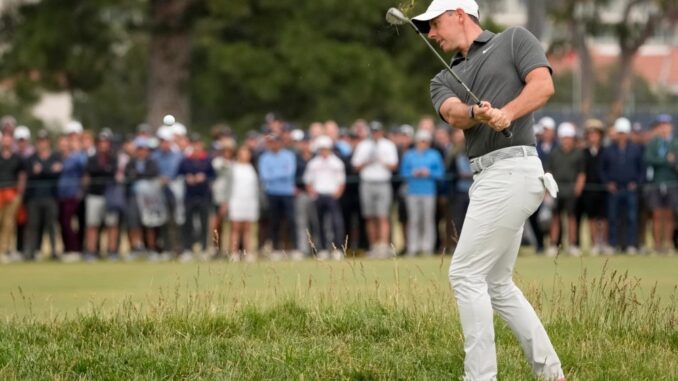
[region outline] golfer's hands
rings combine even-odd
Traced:
[[[480,106],[474,106],[474,113],[475,119],[489,126],[496,131],[499,132],[509,127],[511,122],[511,118],[504,110],[493,108],[489,102],[483,101]]]

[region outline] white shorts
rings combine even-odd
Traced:
[[[98,227],[104,224],[109,227],[112,226],[117,226],[119,222],[119,216],[117,212],[113,211],[106,211],[106,201],[104,196],[92,195],[87,195],[85,202],[86,224],[89,227]]]

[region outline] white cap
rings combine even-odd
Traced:
[[[621,117],[615,121],[614,126],[614,130],[619,133],[623,133],[627,134],[631,132],[631,123],[627,118]]]
[[[296,142],[303,140],[303,139],[305,135],[303,130],[299,129],[295,129],[290,132],[290,136],[293,141],[298,141]]]
[[[415,137],[415,141],[425,141],[429,142],[432,140],[432,136],[430,132],[426,130],[420,130],[416,132]]]
[[[425,12],[412,18],[419,30],[423,33],[428,33],[429,27],[428,22],[433,19],[443,14],[444,12],[452,10],[461,9],[467,14],[479,18],[479,7],[476,1],[472,0],[433,0]]]
[[[533,126],[533,130],[534,134],[535,134],[539,135],[543,133],[544,129],[539,123],[535,123]]]
[[[315,140],[315,146],[318,150],[321,149],[330,149],[332,148],[334,144],[332,140],[329,136],[324,135],[317,137]]]
[[[171,126],[173,131],[174,135],[186,136],[187,134],[187,130],[186,126],[180,123],[176,123]]]
[[[64,128],[64,133],[69,134],[81,134],[83,131],[83,125],[78,121],[73,120],[73,121],[68,122]]]
[[[576,135],[576,129],[575,125],[569,122],[562,122],[558,127],[557,133],[559,138],[568,138],[575,137]]]
[[[174,125],[176,121],[174,116],[170,114],[168,114],[163,117],[163,124],[166,126],[170,126]]]
[[[168,126],[161,126],[157,131],[157,137],[162,140],[170,141],[173,140],[174,134],[173,128]]]
[[[556,128],[556,123],[554,119],[550,117],[546,116],[541,118],[538,122],[539,125],[544,129],[550,129],[552,130]]]
[[[28,127],[22,125],[15,128],[14,133],[14,139],[19,140],[23,139],[25,140],[29,140],[31,136],[31,133]]]

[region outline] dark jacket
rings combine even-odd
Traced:
[[[127,187],[127,192],[129,196],[131,196],[133,187],[136,182],[140,180],[146,180],[155,178],[159,176],[159,169],[157,163],[149,157],[143,161],[135,158],[130,160],[125,167],[125,180]]]
[[[206,155],[194,155],[183,158],[179,166],[178,173],[180,176],[184,176],[184,181],[186,186],[185,201],[193,201],[202,199],[207,201],[211,200],[210,181],[214,179],[215,175],[210,158]],[[200,183],[190,184],[186,182],[187,175],[195,175],[200,173],[205,174],[206,180]]]
[[[643,183],[644,176],[643,153],[641,147],[631,142],[628,142],[624,151],[615,143],[606,148],[602,154],[600,174],[601,181],[605,184],[612,182],[616,183],[618,188],[625,188],[630,183],[634,182],[639,185]]]
[[[56,197],[57,193],[57,184],[59,176],[62,170],[61,158],[59,154],[51,153],[47,158],[43,159],[36,153],[26,159],[25,166],[27,174],[27,183],[25,195],[26,200],[37,198],[47,198]]]

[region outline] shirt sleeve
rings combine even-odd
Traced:
[[[520,76],[521,80],[525,81],[526,76],[533,70],[539,67],[546,67],[552,74],[552,69],[545,55],[545,52],[538,39],[526,29],[522,27],[516,27],[511,29],[511,50],[513,54],[513,62]]]
[[[335,161],[336,170],[336,174],[338,183],[343,184],[345,184],[346,180],[346,173],[344,164],[342,160],[337,157]]]
[[[307,165],[303,174],[303,183],[307,185],[311,184],[313,180],[313,176],[314,174],[313,172],[314,160],[311,160]]]
[[[385,152],[384,151],[385,155],[384,162],[387,164],[393,165],[397,165],[398,163],[398,156],[397,149],[394,143],[388,141]]]
[[[446,72],[442,71],[431,80],[430,85],[430,94],[434,109],[438,114],[442,117],[440,113],[440,109],[444,101],[449,98],[456,97],[462,99],[448,86],[447,86],[444,80]]]
[[[365,148],[364,150],[365,144],[362,142],[358,144],[351,160],[351,165],[355,167],[359,166],[363,164],[365,160],[364,156]]]

